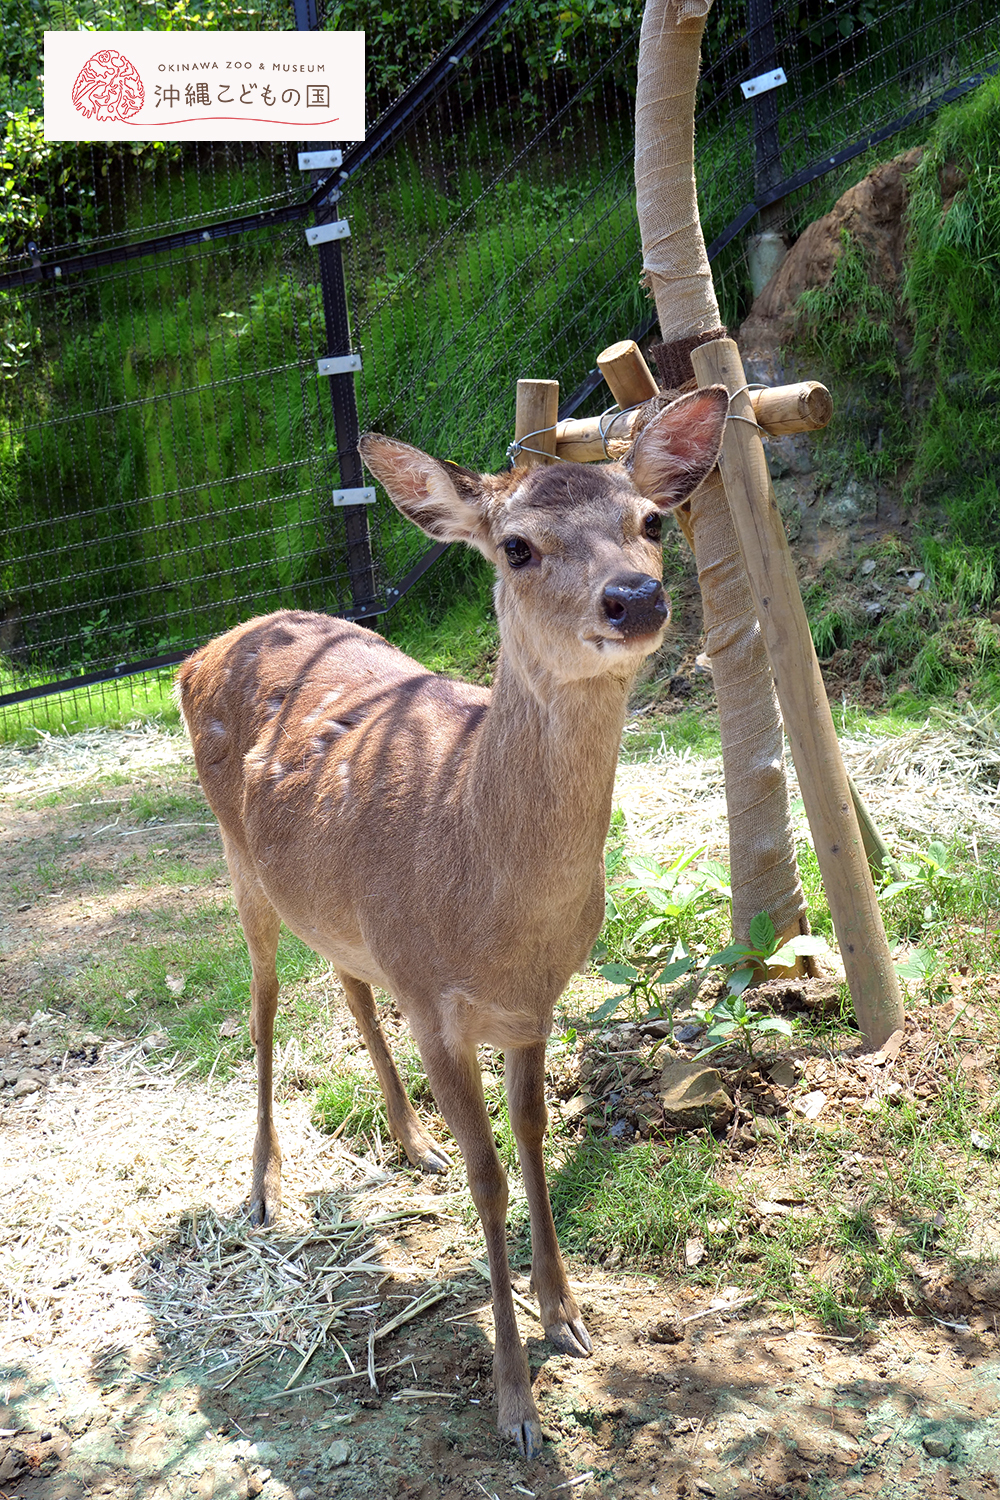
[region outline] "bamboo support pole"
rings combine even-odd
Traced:
[[[771,437],[822,429],[832,418],[833,404],[829,391],[819,382],[807,381],[795,384],[751,391],[750,399],[758,425]],[[558,458],[581,462],[601,461],[609,456],[605,444],[628,446],[637,413],[631,410],[600,417],[563,420],[556,425]],[[620,405],[632,404],[624,402],[614,393]]]
[[[559,385],[558,380],[518,380],[517,387],[515,421],[515,442],[525,441],[528,446],[520,451],[514,461],[514,469],[523,469],[556,462],[556,426],[558,417]]]
[[[693,350],[691,358],[700,387],[723,382],[731,394],[731,418],[727,422],[719,464],[770,663],[858,1022],[871,1048],[877,1049],[903,1024],[904,1012],[899,983],[892,964],[851,793],[782,522],[771,487],[765,456],[736,343],[716,339]]]

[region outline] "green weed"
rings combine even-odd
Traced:
[[[561,1240],[571,1249],[584,1250],[593,1258],[616,1250],[641,1260],[675,1257],[686,1237],[698,1227],[710,1242],[717,1243],[729,1235],[737,1205],[733,1195],[716,1180],[721,1149],[712,1139],[677,1144],[667,1156],[650,1143],[638,1143],[623,1152],[592,1140],[580,1144],[554,1174],[549,1187]]]

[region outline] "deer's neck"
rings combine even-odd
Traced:
[[[491,703],[474,751],[466,794],[481,837],[490,843],[494,871],[498,858],[524,870],[526,860],[537,873],[551,868],[560,887],[594,880],[595,861],[600,858],[610,818],[616,766],[632,674],[563,682],[535,673],[529,678],[501,653],[495,677]]]

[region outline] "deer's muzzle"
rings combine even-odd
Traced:
[[[647,575],[629,574],[607,584],[603,591],[601,603],[606,621],[625,637],[635,637],[653,634],[661,630],[670,618],[670,603],[659,580]]]

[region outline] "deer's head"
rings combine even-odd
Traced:
[[[496,607],[505,649],[532,676],[540,669],[564,681],[605,675],[629,676],[660,643],[669,618],[669,602],[662,588],[661,530],[663,513],[685,500],[711,471],[719,451],[729,401],[724,387],[716,386],[682,397],[662,410],[642,431],[624,462],[597,465],[563,462],[488,476],[433,458],[408,445],[376,434],[367,434],[360,443],[361,456],[403,514],[436,540],[462,541],[482,552],[497,568]]]

